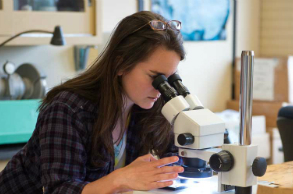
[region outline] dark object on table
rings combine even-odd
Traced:
[[[293,146],[293,106],[284,106],[286,107],[282,107],[279,111],[277,121],[277,126],[280,133],[281,138],[283,146],[284,156],[284,162],[293,161],[293,150],[292,152]]]
[[[168,187],[160,188],[162,189],[175,191],[187,188],[186,186],[182,186],[176,187],[177,186],[174,187],[170,186]]]

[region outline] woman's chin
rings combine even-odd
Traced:
[[[140,108],[145,109],[151,109],[153,107],[154,103],[150,103],[146,104],[138,105]]]

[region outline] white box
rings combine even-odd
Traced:
[[[267,158],[265,159],[269,159],[270,157],[270,138],[269,133],[265,133],[261,134],[253,134],[252,137],[252,144],[257,145],[258,145],[258,147],[257,156]]]
[[[252,116],[252,134],[262,134],[266,133],[266,117],[263,115],[259,115],[257,116]]]
[[[283,151],[280,151],[280,150],[283,146],[282,147],[282,143],[278,128],[274,128],[272,131],[272,136],[273,134],[272,141],[272,164],[279,164],[284,162],[284,155]]]

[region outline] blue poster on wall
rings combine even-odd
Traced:
[[[178,20],[182,22],[182,27],[181,32],[183,36],[184,40],[191,41],[207,41],[222,40],[226,40],[226,26],[230,11],[230,0],[166,0],[151,0],[151,11],[159,14],[163,16],[169,20]]]

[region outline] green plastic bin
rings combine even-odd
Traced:
[[[28,141],[34,131],[38,115],[37,109],[40,103],[40,99],[34,99],[32,100],[6,100],[0,101],[0,145],[4,144],[8,144],[23,143]]]

